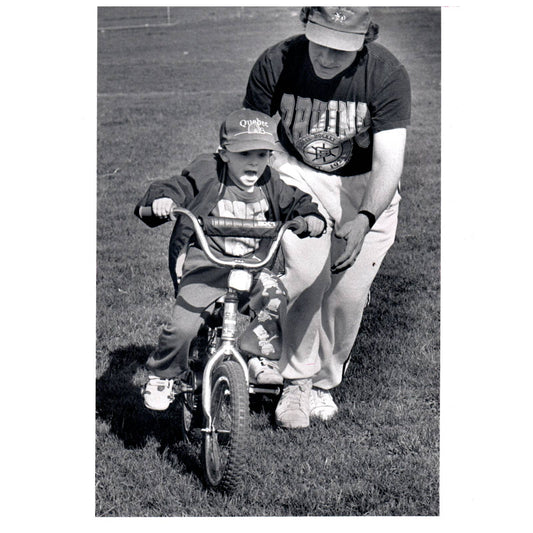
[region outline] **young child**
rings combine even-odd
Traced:
[[[268,166],[271,150],[280,150],[276,132],[276,124],[272,118],[260,112],[243,109],[229,115],[220,128],[220,146],[218,153],[200,155],[179,176],[153,183],[135,209],[137,216],[141,206],[152,206],[153,216],[141,219],[151,227],[161,225],[169,215],[174,205],[185,207],[198,216],[218,216],[262,220],[286,221],[301,215],[307,223],[307,233],[312,237],[319,237],[325,229],[325,220],[309,195],[282,182],[277,172]],[[151,375],[143,391],[145,406],[154,410],[165,410],[172,400],[173,383],[187,368],[187,361],[191,342],[197,334],[209,309],[225,291],[228,269],[212,264],[195,241],[192,226],[186,217],[179,217],[175,225],[169,245],[169,265],[176,292],[176,299],[170,322],[162,330],[157,347],[145,364]],[[248,364],[251,381],[262,384],[283,384],[283,380],[277,365],[281,352],[281,329],[287,305],[286,291],[278,277],[266,268],[255,275],[249,299],[252,320],[239,340],[241,350],[251,356]],[[210,243],[218,255],[237,257],[264,257],[264,240],[255,238],[209,237]]]

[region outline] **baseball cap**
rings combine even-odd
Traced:
[[[256,149],[275,150],[279,151],[282,150],[279,143],[276,131],[276,123],[273,118],[260,112],[247,109],[242,109],[233,112],[227,117],[221,126],[220,131],[220,146],[231,152],[239,152]]]
[[[370,24],[370,13],[368,7],[338,7],[329,6],[325,7],[306,8],[309,9],[305,31],[306,38],[311,41],[317,44],[330,48],[345,51],[356,51],[362,48],[365,36]]]

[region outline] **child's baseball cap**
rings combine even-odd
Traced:
[[[242,109],[234,112],[229,115],[222,124],[220,130],[220,146],[230,152],[240,152],[257,149],[273,150],[280,151],[282,149],[279,143],[276,131],[276,121],[271,117],[260,112],[247,109]]]
[[[368,7],[338,7],[329,6],[323,7],[301,8],[304,10],[308,10],[305,30],[305,34],[309,41],[311,41],[322,46],[343,51],[357,51],[361,49],[364,43],[364,39],[370,24],[370,13]]]

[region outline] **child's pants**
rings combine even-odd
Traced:
[[[345,240],[334,237],[333,228],[353,219],[357,213],[364,194],[369,174],[350,177],[327,175],[302,164],[287,153],[274,152],[271,165],[278,171],[285,182],[310,194],[328,221],[327,232],[320,238],[298,239],[291,231],[285,234],[283,243],[286,265],[286,273],[282,278],[289,296],[287,320],[290,325],[284,332],[284,345],[279,367],[285,379],[313,378],[313,385],[325,389],[330,389],[340,384],[357,335],[371,285],[388,250],[395,240],[400,194],[396,194],[391,204],[378,219],[372,229],[365,238],[361,251],[353,265],[342,273],[332,274],[330,270],[331,263],[344,251]]]
[[[170,321],[163,329],[159,338],[158,347],[150,356],[146,364],[147,369],[153,374],[162,378],[176,378],[186,370],[190,346],[204,321],[212,310],[217,299],[225,293],[225,283],[228,271],[214,266],[210,268],[203,268],[201,274],[196,282],[186,283],[180,286]],[[252,356],[263,356],[270,359],[278,360],[281,353],[281,323],[286,319],[287,299],[285,288],[277,276],[265,269],[255,275],[248,301],[253,319],[239,340],[240,350]],[[208,286],[202,279],[216,280],[215,286]]]

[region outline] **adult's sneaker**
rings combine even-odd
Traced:
[[[147,408],[157,411],[162,411],[166,410],[174,399],[175,395],[173,389],[174,380],[161,378],[156,376],[150,375],[148,381],[143,389],[143,393],[144,403]]]
[[[304,428],[309,426],[309,415],[310,409],[309,400],[312,383],[312,379],[298,379],[296,380],[286,380],[281,397],[278,403],[275,413],[276,421],[278,426],[289,429]]]
[[[250,382],[258,384],[283,385],[283,378],[280,373],[279,369],[278,362],[262,357],[252,357],[248,363]]]
[[[326,421],[330,419],[336,415],[338,411],[338,408],[333,399],[331,393],[327,390],[313,387],[310,393],[310,418]]]

